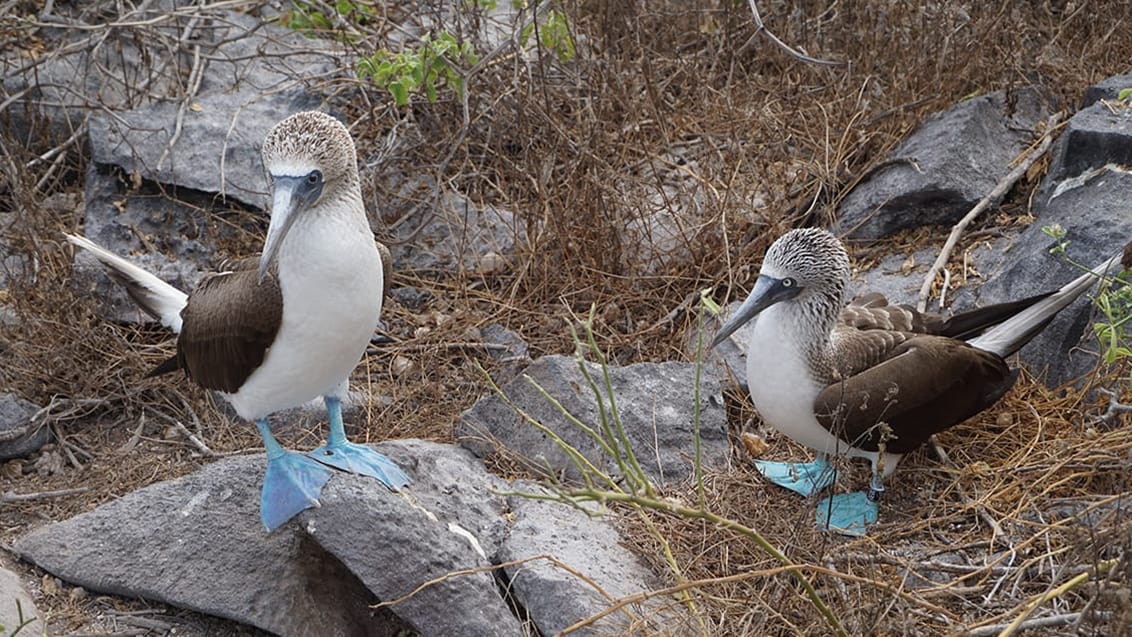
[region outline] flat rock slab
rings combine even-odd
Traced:
[[[91,116],[90,134],[92,158],[97,164],[118,166],[128,173],[135,173],[149,181],[224,195],[261,209],[268,205],[268,188],[259,152],[263,141],[272,126],[293,113],[318,107],[322,101],[298,89],[251,101],[249,95],[223,93],[201,96],[197,103],[202,109],[185,114],[180,137],[173,138],[180,104],[164,102],[103,116]]]
[[[189,476],[151,485],[82,515],[32,531],[15,542],[16,554],[61,578],[96,592],[151,599],[248,624],[282,635],[391,635],[415,632],[425,635],[521,635],[525,629],[511,608],[524,607],[525,617],[542,629],[573,624],[601,611],[612,603],[609,596],[595,594],[594,584],[614,597],[649,590],[655,579],[644,564],[620,545],[616,531],[605,519],[590,517],[566,505],[502,493],[547,491],[531,483],[512,484],[487,472],[480,460],[463,447],[407,439],[377,445],[411,475],[415,482],[403,493],[393,494],[374,480],[343,474],[335,475],[323,490],[320,508],[308,510],[270,535],[259,523],[259,494],[265,462],[263,455],[233,457],[213,462]],[[650,622],[681,621],[682,615],[629,607]],[[625,626],[628,620],[623,611],[594,624],[605,628]],[[500,570],[495,566],[506,560],[524,560],[550,554],[553,563],[542,558]]]
[[[1042,186],[1043,199],[1053,197],[1059,189],[1075,187],[1093,171],[1110,164],[1121,166],[1132,166],[1132,107],[1095,103],[1074,114],[1067,123],[1065,129],[1056,141],[1051,152],[1051,164]]]
[[[257,151],[269,127],[291,113],[319,106],[324,100],[306,87],[344,69],[342,47],[328,41],[313,39],[250,14],[234,11],[216,11],[204,16],[167,16],[169,7],[134,13],[126,21],[148,21],[160,15],[166,18],[143,32],[113,33],[95,40],[79,29],[51,44],[70,52],[30,63],[25,55],[0,58],[6,94],[19,96],[9,113],[18,113],[11,130],[16,137],[39,145],[72,134],[89,116],[90,148],[94,163],[119,167],[146,180],[223,195],[263,209],[266,204],[266,183]],[[189,37],[200,53],[191,78],[181,74],[189,60],[175,59],[161,36],[176,40]],[[197,81],[191,101],[182,99],[187,82]]]
[[[30,595],[20,580],[17,574],[0,565],[0,635],[13,635],[18,628],[19,634],[34,637],[46,634],[44,625]]]
[[[618,532],[602,520],[592,517],[580,509],[514,496],[509,498],[514,518],[513,526],[499,553],[499,562],[520,562],[506,568],[509,585],[517,600],[529,612],[541,635],[556,635],[572,625],[602,612],[616,600],[656,588],[657,578],[638,558],[621,547]],[[678,610],[667,608],[671,600],[654,598],[640,603],[628,605],[569,635],[611,635],[629,633],[631,627],[649,625],[662,627],[666,634],[691,634],[693,626],[682,624],[690,618]],[[543,491],[535,485],[529,485],[522,490],[537,493]],[[546,555],[553,556],[553,560],[539,558]],[[578,573],[585,575],[588,582],[579,577]]]
[[[602,409],[610,428],[614,428],[609,398],[600,365],[586,361],[588,373],[601,390],[601,407],[576,361],[570,357],[554,355],[537,359],[520,376],[501,387],[506,400],[495,394],[487,395],[460,416],[455,432],[461,443],[481,456],[499,449],[510,451],[529,462],[536,469],[577,480],[582,478],[576,467],[552,436],[537,428],[516,411],[516,407],[574,448],[597,467],[614,476],[619,473],[617,462],[577,424],[573,423],[540,391],[538,386],[587,427],[602,432]],[[643,471],[659,484],[684,481],[694,475],[695,440],[694,435],[694,400],[695,364],[666,361],[608,368],[613,394],[625,434]],[[702,375],[699,404],[702,465],[705,470],[717,470],[729,467],[730,447],[720,385],[711,373]]]
[[[929,117],[897,147],[880,167],[846,196],[839,209],[835,233],[859,239],[877,239],[901,230],[927,225],[950,224],[961,218],[1009,172],[1012,160],[1032,142],[1034,126],[1048,114],[1044,97],[1037,89],[1025,88],[1007,92],[1001,91],[963,101],[948,110]]]
[[[268,536],[258,519],[259,491],[265,464],[265,456],[244,456],[221,460],[181,479],[154,484],[74,518],[38,529],[18,540],[14,548],[20,556],[63,579],[93,591],[155,600],[248,624],[279,634],[391,635],[407,625],[386,612],[376,614],[369,607],[381,601],[295,522]]]

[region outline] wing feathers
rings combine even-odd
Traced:
[[[966,420],[996,402],[1013,384],[1015,378],[1001,357],[949,338],[920,334],[894,346],[883,361],[831,384],[818,395],[814,407],[820,423],[860,450],[877,451],[879,442],[886,438],[886,450],[891,453],[907,453],[925,442],[931,435]]]
[[[260,284],[257,280],[257,272],[254,268],[226,272],[207,276],[192,294],[184,311],[185,327],[178,340],[177,368],[184,369],[189,377],[205,388],[234,393],[261,364],[278,331],[282,316],[282,294],[276,277],[271,273]],[[157,369],[167,368],[168,362]]]

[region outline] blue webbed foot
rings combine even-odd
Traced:
[[[377,479],[390,489],[396,491],[408,485],[412,481],[395,463],[385,456],[364,445],[356,444],[345,441],[335,441],[311,451],[306,455],[322,464],[355,474],[367,476]]]
[[[321,463],[340,470],[377,479],[390,489],[396,491],[410,484],[411,480],[395,463],[385,456],[364,445],[350,443],[346,438],[341,413],[340,399],[333,396],[324,396],[329,416],[329,436],[326,444],[306,454]]]
[[[819,528],[835,532],[844,535],[858,537],[865,536],[867,525],[877,522],[878,510],[876,501],[864,492],[853,492],[824,498],[819,502],[817,510],[817,520]]]
[[[787,463],[770,461],[754,460],[755,467],[769,480],[778,485],[796,492],[804,496],[809,496],[830,486],[836,480],[836,471],[824,457],[819,455],[812,463]]]
[[[299,453],[284,450],[281,455],[269,456],[261,497],[261,519],[267,530],[271,532],[305,509],[319,506],[318,496],[333,472],[325,466]]]

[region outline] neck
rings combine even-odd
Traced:
[[[843,305],[841,290],[831,290],[826,294],[814,292],[801,299],[784,305],[783,312],[779,315],[780,323],[779,329],[789,333],[789,337],[794,340],[806,360],[811,373],[817,380],[832,380],[833,374],[831,337],[838,317]]]

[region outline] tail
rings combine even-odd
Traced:
[[[187,302],[187,295],[143,269],[108,251],[83,236],[64,234],[69,242],[92,253],[102,264],[112,278],[124,286],[129,295],[141,309],[175,333],[179,333],[182,325],[181,312]]]
[[[963,340],[970,340],[984,333],[994,326],[1001,324],[1019,314],[1026,309],[1051,296],[1055,292],[1048,292],[1023,299],[995,304],[963,312],[955,315],[942,321],[937,329],[931,333]]]
[[[1114,256],[1105,262],[1034,303],[1014,316],[968,342],[975,347],[1006,357],[1016,352],[1043,330],[1056,315],[1088,290],[1114,267],[1120,263],[1120,256]]]

